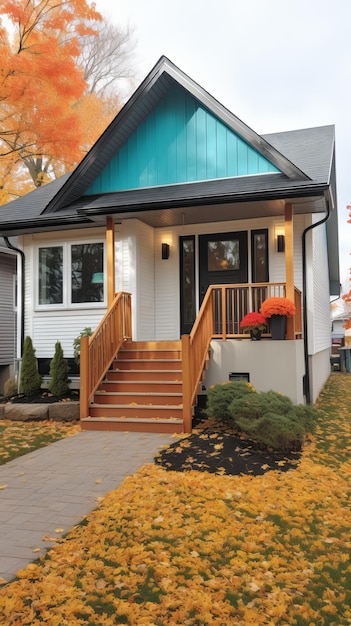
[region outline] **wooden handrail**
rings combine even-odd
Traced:
[[[110,366],[122,344],[127,338],[131,338],[131,294],[124,292],[119,292],[116,295],[111,306],[107,312],[91,337],[83,336],[80,342],[80,418],[83,419],[87,417],[89,413],[89,403],[91,398]]]
[[[229,337],[234,338],[245,337],[245,333],[240,330],[240,320],[250,311],[259,311],[262,302],[269,297],[286,296],[286,283],[252,283],[254,284],[211,285],[208,289],[190,335],[182,335],[182,355],[183,409],[184,429],[186,433],[191,432],[192,418],[192,411],[207,358],[210,344],[212,338],[218,338],[224,341]],[[294,296],[296,311],[296,316],[294,316],[294,338],[302,335],[301,292],[295,287]],[[267,333],[268,338],[271,333]]]
[[[184,431],[189,434],[192,429],[192,408],[195,402],[195,399],[208,353],[209,347],[213,332],[213,307],[212,288],[208,289],[202,304],[198,315],[190,335],[182,335],[182,372],[183,394],[183,409]]]

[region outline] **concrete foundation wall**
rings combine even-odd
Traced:
[[[249,339],[224,341],[212,340],[211,345],[211,357],[204,381],[206,388],[211,385],[228,381],[230,373],[249,373],[250,381],[258,391],[265,391],[272,390],[288,396],[296,404],[305,402],[303,391],[304,361],[303,340],[289,341],[278,341],[269,340],[253,341]]]

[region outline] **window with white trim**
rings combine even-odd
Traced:
[[[38,306],[70,306],[97,303],[104,303],[105,299],[104,274],[104,242],[86,242],[84,243],[65,243],[58,245],[39,247],[38,252]]]

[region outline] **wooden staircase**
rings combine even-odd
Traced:
[[[127,341],[123,345],[94,395],[93,400],[90,404],[88,417],[81,419],[81,427],[85,430],[97,430],[151,432],[180,433],[184,432],[183,415],[182,357],[180,341],[166,342],[141,342]]]

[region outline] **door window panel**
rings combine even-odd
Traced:
[[[268,263],[268,229],[261,229],[263,230],[252,231],[251,237],[252,247],[252,282],[269,282]]]
[[[180,239],[181,243],[181,309],[182,327],[188,331],[189,333],[196,317],[195,284],[195,240],[193,236],[189,237],[183,237]]]
[[[232,239],[228,240],[218,240],[208,241],[208,271],[231,271],[240,269],[240,248],[238,239]]]

